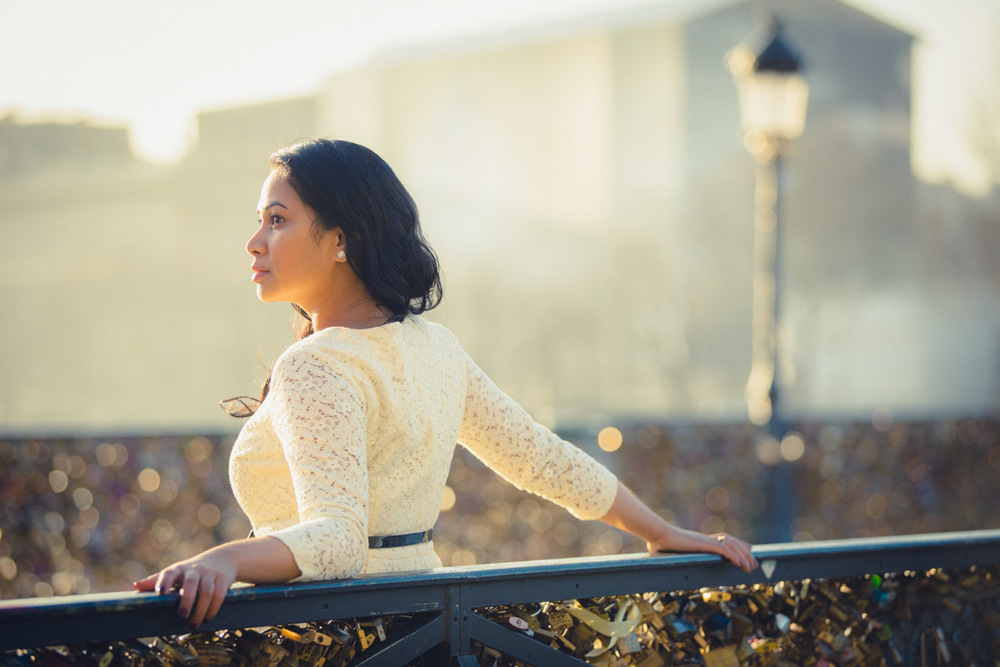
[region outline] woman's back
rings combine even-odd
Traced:
[[[369,329],[328,328],[290,346],[274,366],[271,391],[254,416],[247,422],[233,450],[230,469],[233,489],[259,536],[279,532],[295,554],[317,551],[317,542],[324,543],[325,563],[343,562],[340,554],[365,550],[368,535],[406,534],[430,529],[438,517],[442,494],[461,423],[466,393],[466,356],[450,332],[419,317],[408,317],[403,321]],[[415,569],[440,565],[429,543],[416,546],[370,550],[367,564],[348,557],[348,567],[361,565],[363,572]],[[317,562],[315,572],[303,568],[303,579],[350,575]],[[334,525],[320,517],[332,511],[340,520]],[[309,512],[316,512],[316,524],[310,530]]]

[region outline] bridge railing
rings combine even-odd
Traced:
[[[341,581],[234,587],[215,619],[198,631],[292,624],[319,620],[409,616],[415,621],[409,634],[360,655],[354,664],[404,665],[432,649],[459,665],[478,664],[472,656],[475,642],[532,665],[581,665],[583,661],[485,618],[480,611],[495,606],[651,592],[664,592],[858,576],[896,572],[1000,565],[1000,530],[964,532],[757,546],[753,551],[763,567],[748,574],[712,555],[630,555],[454,567],[403,574],[369,576]],[[89,642],[185,634],[190,630],[177,615],[178,595],[125,592],[0,601],[0,651]]]

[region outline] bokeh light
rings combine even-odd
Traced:
[[[177,497],[179,489],[177,483],[170,479],[161,479],[154,492],[158,501],[163,505],[168,505]]]
[[[102,466],[109,467],[117,464],[117,451],[113,443],[106,442],[102,442],[95,448],[95,454],[98,461]]]
[[[91,531],[96,528],[100,521],[100,512],[92,506],[85,509],[80,512],[80,525]]]
[[[197,518],[202,525],[208,528],[213,528],[218,525],[222,517],[221,510],[214,503],[204,503],[197,509]]]
[[[780,444],[780,455],[785,461],[794,462],[802,458],[805,452],[805,443],[803,437],[798,432],[790,432],[782,440]]]
[[[730,500],[730,496],[728,490],[720,485],[709,489],[706,495],[705,502],[707,507],[714,512],[722,512],[728,507]]]
[[[65,472],[61,470],[52,470],[48,475],[48,482],[53,492],[58,493],[62,493],[68,488],[69,478]]]
[[[0,557],[0,577],[7,581],[12,581],[17,575],[18,570],[16,562],[9,557],[3,556],[5,557]]]
[[[162,546],[168,545],[174,537],[175,532],[173,524],[170,520],[163,518],[154,520],[151,526],[151,532],[154,539]]]
[[[622,446],[623,440],[623,434],[617,427],[609,426],[604,428],[598,433],[597,440],[599,446],[603,451],[610,452],[615,452]]]
[[[765,436],[757,443],[757,457],[764,465],[771,466],[777,465],[781,460],[781,450],[780,445],[776,439],[770,436]]]
[[[210,438],[199,436],[188,441],[184,447],[184,458],[191,464],[197,464],[209,458],[212,452],[213,447]]]
[[[150,468],[146,468],[141,471],[137,477],[140,488],[147,493],[154,493],[159,487],[161,482],[159,473],[157,471]]]
[[[893,413],[891,409],[887,407],[879,407],[873,412],[872,423],[875,429],[880,432],[887,432],[891,427],[893,420]]]
[[[72,494],[73,500],[77,508],[81,510],[85,510],[92,507],[94,499],[92,493],[88,488],[80,487],[75,489]]]
[[[44,520],[45,525],[50,534],[58,534],[62,533],[66,525],[64,517],[59,512],[50,511],[46,513]]]

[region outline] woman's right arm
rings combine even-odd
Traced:
[[[618,481],[610,471],[579,448],[560,438],[550,430],[534,421],[524,409],[499,389],[485,373],[466,355],[466,395],[463,420],[458,440],[489,467],[518,488],[526,490],[549,500],[566,509],[577,518],[588,520],[601,518],[613,504]]]
[[[709,535],[683,529],[666,521],[644,504],[625,486],[619,482],[616,496],[611,509],[600,519],[610,525],[633,534],[645,541],[650,552],[701,552],[719,554],[748,573],[759,565],[750,550],[751,544],[724,533]]]
[[[650,551],[701,552],[720,554],[747,572],[757,566],[748,543],[724,534],[710,536],[680,528],[665,521],[644,504],[603,466],[577,447],[563,440],[536,422],[514,401],[500,390],[472,360],[467,357],[467,394],[464,418],[459,440],[490,467],[516,486],[542,496],[567,509],[579,519],[600,519],[612,526],[627,531],[645,540]]]

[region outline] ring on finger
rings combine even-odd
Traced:
[[[717,541],[721,543],[723,543],[727,540],[727,536],[723,534],[721,535],[716,536]]]

